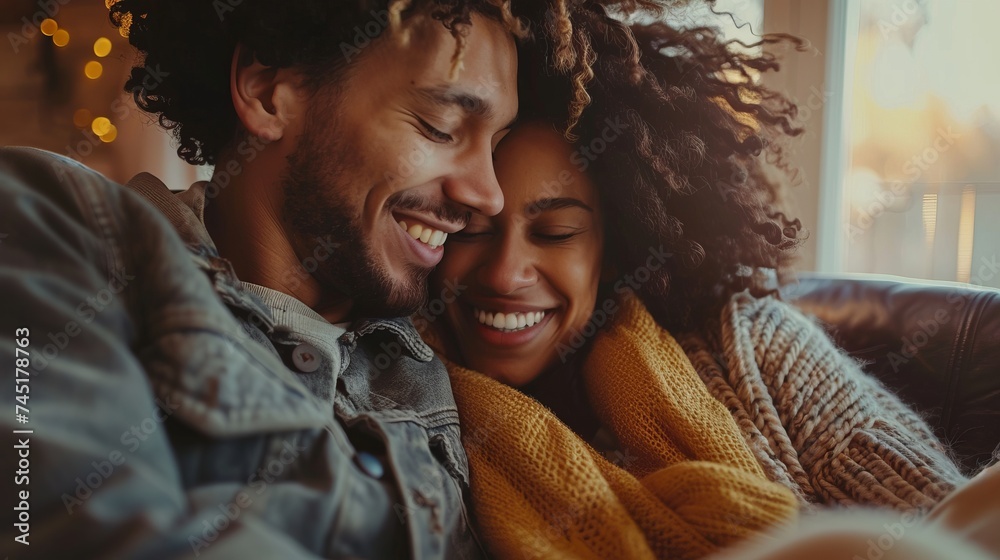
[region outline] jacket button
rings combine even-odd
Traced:
[[[384,474],[384,467],[381,461],[375,456],[367,452],[358,452],[354,458],[355,462],[363,472],[375,479],[381,479]]]
[[[320,367],[321,359],[319,351],[314,347],[307,343],[302,343],[295,347],[292,353],[292,360],[294,365],[300,372],[307,373],[311,373],[316,371]]]

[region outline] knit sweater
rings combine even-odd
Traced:
[[[538,401],[493,379],[447,361],[462,425],[462,438],[470,463],[471,495],[478,531],[492,553],[500,558],[637,558],[697,559],[795,518],[799,504],[791,492],[767,479],[728,410],[711,396],[678,343],[655,322],[636,297],[625,297],[612,326],[596,335],[582,367],[588,398],[602,424],[615,434],[629,458],[613,465]],[[430,337],[429,342],[440,349],[439,342]]]
[[[724,308],[716,332],[677,336],[708,390],[729,409],[768,477],[790,488],[805,507],[815,504],[872,505],[906,511],[927,510],[967,480],[925,422],[874,378],[864,373],[858,364],[841,351],[817,325],[793,307],[772,297],[756,298],[745,292],[736,294]]]
[[[687,483],[689,494],[656,492],[659,461],[683,470],[685,464],[711,464],[714,472],[742,480],[759,468],[771,480],[791,491],[803,509],[819,505],[867,505],[909,511],[926,510],[967,481],[924,421],[832,343],[822,329],[791,306],[772,297],[756,298],[745,292],[732,297],[710,329],[676,337],[688,359],[682,365],[670,351],[672,337],[656,325],[638,300],[626,299],[610,330],[597,335],[583,368],[589,398],[603,425],[614,430],[626,458],[621,466],[611,465],[536,401],[520,392],[448,361],[470,464],[473,508],[478,517],[477,529],[496,556],[525,558],[698,557],[721,545],[789,518],[773,488],[765,486],[740,514],[731,513],[749,493],[723,486],[713,499],[708,486]],[[683,381],[686,363],[712,400],[724,406],[747,450],[742,453],[732,448],[731,431],[709,407],[692,422],[658,410],[702,409],[704,396]],[[676,508],[677,517],[642,518],[651,514],[634,504],[647,504],[650,489],[661,507]],[[702,532],[713,510],[724,512],[722,530]],[[712,435],[711,439],[672,440],[671,429],[680,419],[682,434]],[[684,530],[671,535],[668,549],[656,540],[658,526]],[[581,546],[581,535],[590,534],[600,527],[599,546]],[[751,453],[758,467],[747,466],[745,452]],[[706,509],[705,503],[720,496],[730,496]],[[716,428],[694,427],[710,418]],[[664,452],[661,443],[671,441],[672,451]],[[432,332],[429,343],[441,349]],[[654,369],[664,376],[648,376]],[[602,554],[610,545],[615,553]]]

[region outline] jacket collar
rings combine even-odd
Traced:
[[[172,193],[161,180],[149,173],[143,172],[130,179],[124,186],[148,200],[167,217],[184,242],[190,247],[194,246],[203,247],[202,253],[209,253],[218,257],[218,251],[204,224],[205,188],[207,183],[203,181],[195,183],[187,190],[179,193]]]

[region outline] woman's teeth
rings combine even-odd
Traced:
[[[473,308],[475,318],[482,324],[506,332],[515,331],[530,327],[540,322],[545,315],[545,311],[539,311],[524,313],[517,312],[507,313],[494,313]]]
[[[424,226],[420,224],[414,224],[408,227],[405,221],[399,221],[398,225],[406,231],[412,238],[430,246],[432,249],[443,245],[447,237],[447,233]]]

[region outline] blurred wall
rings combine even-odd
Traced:
[[[0,30],[4,38],[0,53],[0,145],[25,145],[41,148],[71,157],[119,182],[124,182],[139,171],[149,171],[160,177],[173,189],[184,189],[198,178],[198,169],[178,159],[170,136],[156,125],[150,116],[138,110],[122,87],[135,59],[134,51],[109,21],[107,8],[102,0],[0,0]],[[39,29],[41,22],[50,16],[68,35],[68,42],[62,47]],[[92,119],[106,116],[116,128],[116,136],[109,142],[102,141],[91,129]],[[100,36],[111,40],[111,51],[103,58],[94,53],[94,43]],[[102,74],[94,80],[85,76],[84,68],[91,60],[101,64]]]

